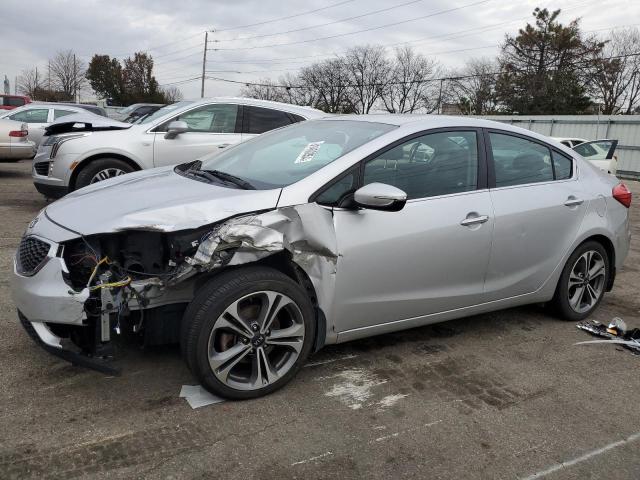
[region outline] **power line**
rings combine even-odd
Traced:
[[[411,1],[385,8],[354,16],[341,19],[325,23],[289,30],[280,32],[243,37],[239,37],[228,39],[224,39],[214,40],[215,43],[243,40],[249,40],[259,38],[263,38],[282,35],[292,33],[309,30],[322,27],[336,24],[384,12],[421,2],[426,0],[411,0]]]
[[[298,17],[325,10],[349,3],[350,3],[356,0],[345,0],[340,2],[332,4],[327,6],[304,12],[274,19],[240,26],[230,27],[223,29],[217,29],[218,32],[221,32],[234,30],[252,27],[263,25],[289,19]]]
[[[355,87],[359,88],[366,87],[372,87],[390,85],[402,85],[440,81],[457,80],[486,76],[495,76],[504,72],[499,71],[497,72],[491,72],[458,76],[451,76],[436,78],[429,78],[415,79],[407,81],[385,82],[381,82],[361,84],[354,83],[346,84],[326,85],[327,88],[342,88]],[[283,85],[252,82],[245,82],[237,80],[228,79],[217,77],[206,77],[211,80],[229,83],[240,84],[247,86],[258,86],[276,88],[282,88],[287,90],[292,89],[309,89],[309,86],[297,85]],[[607,57],[596,59],[600,61],[640,56],[640,52]],[[584,61],[589,62],[590,60]]]
[[[346,33],[298,41],[283,43],[257,46],[247,47],[223,48],[212,48],[212,50],[218,51],[249,50],[291,45],[303,44],[323,40],[348,36],[398,25],[425,19],[475,6],[486,3],[493,0],[481,0],[473,3],[436,12],[430,14],[401,21],[386,24],[378,26]]]

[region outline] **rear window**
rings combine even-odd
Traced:
[[[260,134],[292,123],[290,116],[285,112],[265,108],[250,106],[244,106],[243,113],[243,133],[254,134]]]
[[[25,105],[26,103],[24,98],[18,97],[4,96],[6,97],[2,97],[3,102],[1,103],[5,106],[8,106],[17,107]]]

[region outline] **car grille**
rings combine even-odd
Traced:
[[[34,164],[34,169],[37,174],[43,176],[48,176],[50,162],[39,162]]]
[[[31,275],[35,273],[45,260],[50,249],[50,245],[48,243],[33,237],[24,237],[20,243],[16,257],[17,261],[17,268],[19,273],[27,275]]]

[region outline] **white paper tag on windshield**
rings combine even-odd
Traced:
[[[311,142],[303,149],[294,162],[296,164],[312,161],[314,157],[317,153],[324,141],[320,141],[318,142]]]

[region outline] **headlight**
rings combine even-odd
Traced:
[[[49,158],[54,159],[61,145],[66,142],[74,139],[83,137],[88,135],[91,133],[85,132],[83,133],[79,133],[64,135],[57,135],[46,137],[46,139],[42,145],[45,146],[52,146]]]

